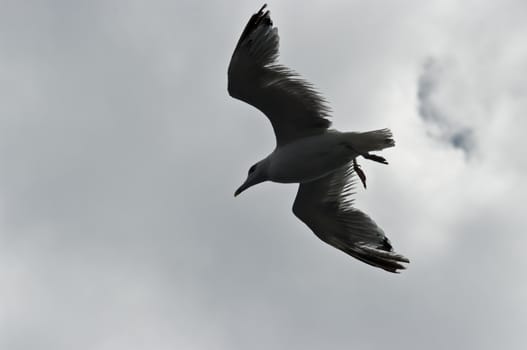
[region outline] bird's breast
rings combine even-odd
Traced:
[[[269,156],[269,163],[268,174],[271,181],[283,183],[299,183],[312,181],[328,174],[339,168],[357,156],[345,144],[342,139],[340,133],[335,132],[304,138],[278,148]]]

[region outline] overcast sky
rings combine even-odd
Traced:
[[[368,189],[358,192],[356,206],[370,214],[385,231],[398,251],[411,259],[408,269],[398,276],[370,267],[323,243],[290,212],[297,185],[260,184],[234,200],[233,193],[245,178],[248,167],[274,149],[271,125],[257,110],[227,96],[226,70],[233,49],[247,19],[263,4],[250,1],[6,1],[0,1],[0,348],[5,350],[333,349],[525,349],[527,345],[527,272],[525,219],[527,192],[527,79],[527,3],[522,0],[484,1],[325,1],[318,4],[301,1],[268,1],[281,37],[281,61],[315,84],[331,103],[335,128],[360,131],[390,127],[398,145],[382,153],[391,165],[361,162],[368,176]]]

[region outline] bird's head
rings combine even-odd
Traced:
[[[267,171],[267,163],[264,161],[260,161],[250,167],[247,178],[243,184],[235,191],[234,195],[235,197],[250,187],[262,182],[268,180]]]

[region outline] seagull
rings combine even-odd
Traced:
[[[265,158],[251,166],[246,180],[235,192],[235,197],[250,187],[265,181],[281,183],[300,183],[292,209],[294,214],[303,222],[324,242],[367,264],[395,273],[406,268],[402,263],[410,263],[407,258],[395,252],[383,231],[369,216],[353,206],[354,202],[350,197],[354,192],[357,176],[366,189],[366,176],[356,161],[359,156],[379,163],[388,164],[385,158],[372,153],[395,145],[390,129],[383,129],[366,132],[341,132],[330,128],[330,110],[324,99],[311,84],[302,79],[297,73],[277,62],[279,53],[279,34],[265,5],[250,18],[236,46],[228,68],[228,94],[255,107],[265,114],[270,121],[276,138],[276,148]]]

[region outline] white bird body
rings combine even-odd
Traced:
[[[241,36],[231,59],[228,71],[228,90],[230,95],[258,108],[269,118],[274,130],[277,144],[275,150],[265,158],[251,167],[246,180],[235,192],[235,196],[252,186],[264,181],[300,184],[293,208],[294,214],[308,226],[323,241],[368,264],[393,272],[406,268],[400,263],[409,263],[408,258],[394,252],[390,242],[380,227],[367,215],[353,207],[352,192],[356,173],[365,186],[365,175],[356,163],[357,156],[387,164],[384,158],[369,152],[395,146],[389,129],[383,129],[366,132],[342,132],[330,129],[329,110],[323,99],[312,86],[286,67],[277,64],[279,38],[277,28],[273,24],[265,4],[249,21]]]
[[[294,142],[279,146],[264,160],[267,168],[267,176],[270,181],[281,183],[303,183],[312,181],[329,174],[340,168],[362,154],[392,146],[390,142],[386,143],[386,130],[363,133],[349,132],[342,132],[335,130],[329,130],[324,133],[299,139]]]
[[[267,166],[267,174],[270,181],[281,183],[300,183],[309,182],[324,176],[343,166],[358,155],[357,153],[352,150],[346,142],[346,134],[335,130],[325,133],[307,137],[291,143],[278,147],[266,158]]]

